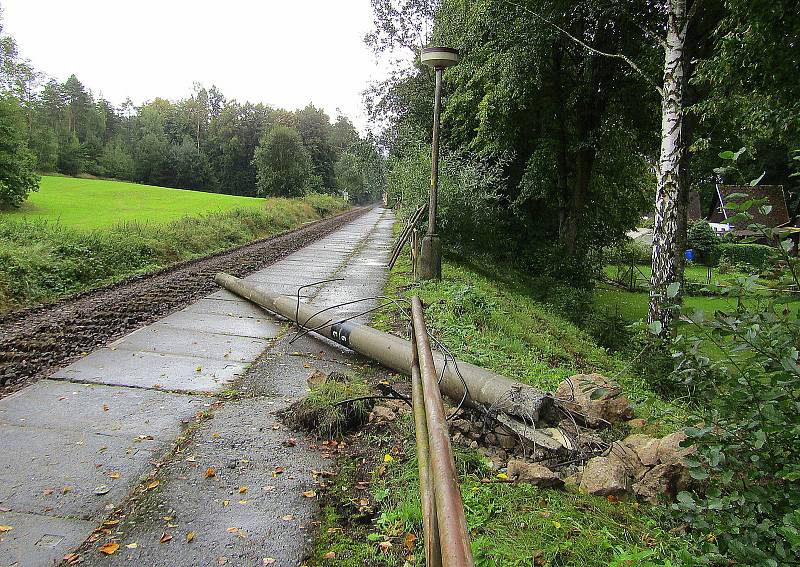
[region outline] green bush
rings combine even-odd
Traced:
[[[711,261],[712,265],[716,265],[721,262],[725,262],[729,265],[739,265],[744,264],[758,271],[765,269],[775,262],[779,256],[777,249],[773,247],[759,244],[747,243],[720,243],[714,250],[711,257]]]
[[[694,250],[701,260],[707,263],[713,255],[715,250],[719,244],[719,238],[714,232],[710,225],[707,221],[700,219],[691,224],[687,232],[687,247]]]

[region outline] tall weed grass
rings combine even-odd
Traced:
[[[113,282],[135,274],[152,271],[176,262],[218,252],[343,211],[347,204],[333,196],[312,194],[300,199],[268,199],[262,209],[242,209],[184,217],[167,224],[153,225],[141,222],[124,222],[109,228],[86,232],[45,220],[13,221],[0,218],[0,313],[35,303],[52,300],[73,293]]]

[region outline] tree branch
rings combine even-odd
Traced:
[[[643,72],[639,66],[624,54],[616,53],[610,53],[599,50],[589,45],[580,39],[576,37],[549,19],[529,8],[516,3],[511,0],[503,0],[503,1],[524,11],[532,15],[558,31],[565,36],[589,51],[598,55],[621,60],[628,64],[628,66],[638,74],[648,83],[663,97],[663,89]]]

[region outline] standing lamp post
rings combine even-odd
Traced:
[[[438,189],[439,147],[441,92],[442,75],[445,68],[457,65],[459,58],[458,50],[444,47],[429,47],[422,50],[420,59],[423,64],[433,68],[435,72],[434,118],[432,144],[432,166],[430,190],[430,201],[428,211],[428,225],[426,235],[422,240],[417,269],[418,278],[424,280],[441,278],[441,243],[436,232],[436,224]]]

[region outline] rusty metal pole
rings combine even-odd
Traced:
[[[422,305],[418,297],[414,296],[412,300],[412,318],[416,348],[420,362],[421,377],[430,448],[430,465],[433,478],[442,561],[444,567],[470,567],[474,566],[469,537],[457,476],[443,403],[437,382],[437,377]]]
[[[431,471],[427,421],[422,388],[418,355],[416,349],[413,349],[411,374],[412,378],[412,402],[415,425],[415,432],[418,461],[420,496],[423,524],[423,530],[427,567],[441,567],[442,561],[438,529],[436,508],[432,475]],[[412,342],[414,333],[412,328]]]

